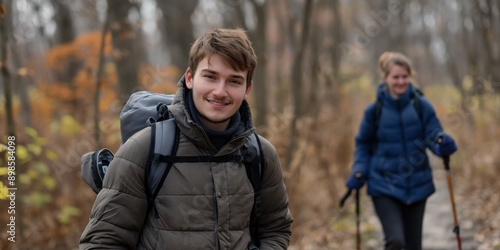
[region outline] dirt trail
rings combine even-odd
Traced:
[[[429,198],[426,207],[426,213],[424,219],[424,223],[423,248],[427,250],[439,250],[458,249],[456,235],[453,231],[454,226],[453,215],[449,192],[445,169],[438,169],[434,168],[434,181],[436,188],[436,193]],[[460,234],[463,250],[472,249],[477,249],[477,243],[474,242],[474,237],[473,223],[462,216],[462,207],[459,203],[455,203],[458,216],[458,220],[460,228]],[[459,183],[453,182],[455,190]],[[455,201],[457,196],[456,191],[455,191]],[[453,178],[453,171],[452,173],[452,180]]]
[[[434,183],[436,187],[436,192],[427,201],[424,219],[423,238],[423,250],[454,250],[458,249],[456,235],[453,231],[454,225],[452,208],[447,183],[446,173],[441,164],[437,162],[431,163],[433,167]],[[456,203],[456,207],[458,215],[458,220],[460,228],[460,234],[463,250],[469,250],[478,249],[478,243],[474,241],[474,234],[473,223],[461,216],[462,210],[460,204]],[[377,237],[373,239],[368,240],[367,245],[368,249],[383,249],[383,237],[378,219],[375,215],[370,200],[366,200],[367,209],[366,214],[368,224],[369,223],[378,230]],[[456,187],[458,183],[453,182],[455,190],[455,200],[457,200]]]

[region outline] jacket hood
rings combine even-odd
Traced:
[[[175,95],[172,105],[169,106],[169,110],[175,118],[177,124],[180,130],[188,137],[192,140],[199,143],[199,146],[209,148],[213,148],[210,143],[206,134],[202,127],[195,123],[188,110],[187,101],[188,90],[185,81],[185,76],[182,76],[178,83],[177,82],[178,89]],[[255,128],[253,127],[250,107],[247,101],[245,99],[238,111],[241,118],[241,122],[233,137],[242,137],[247,138],[250,134],[254,132]],[[239,148],[240,143],[245,144],[246,140],[233,141],[228,144],[232,144],[235,148]]]

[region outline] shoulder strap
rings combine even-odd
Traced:
[[[159,122],[152,123],[151,140],[150,151],[146,171],[146,192],[148,200],[148,210],[154,207],[154,201],[174,162],[226,162],[230,161],[239,162],[244,162],[247,175],[252,184],[254,191],[254,205],[252,210],[251,229],[252,242],[256,247],[260,246],[260,242],[258,230],[259,220],[262,213],[261,182],[265,164],[260,141],[257,134],[253,133],[248,141],[242,149],[241,155],[218,156],[176,156],[179,140],[179,131],[173,118]],[[154,208],[155,215],[157,217],[157,212]],[[173,131],[175,131],[174,136],[171,136]]]
[[[260,247],[259,230],[259,221],[262,214],[262,203],[261,190],[262,174],[264,170],[265,163],[260,141],[257,134],[253,133],[250,137],[250,140],[246,143],[242,153],[244,157],[245,161],[245,165],[248,177],[252,184],[254,191],[254,204],[252,212],[251,221],[251,234],[252,240],[251,244],[253,244],[257,247]]]
[[[414,107],[418,114],[420,120],[422,120],[423,119],[421,103],[420,97],[423,96],[423,92],[419,89],[414,87],[414,92],[412,96],[412,103]],[[382,105],[381,101],[378,97],[375,102],[374,120],[374,125],[375,129],[373,130],[377,131],[379,126],[380,116],[381,118]]]
[[[375,137],[376,135],[376,131],[378,130],[380,118],[381,116],[382,107],[382,103],[379,97],[378,96],[375,102],[374,120],[374,125]]]
[[[419,89],[418,88],[414,88],[414,93],[412,98],[412,102],[414,107],[418,114],[420,120],[421,120],[422,122],[423,118],[421,103],[421,96],[423,96],[423,92]]]
[[[154,204],[154,201],[166,177],[172,166],[173,162],[168,162],[162,161],[162,156],[168,156],[175,155],[177,151],[179,139],[179,132],[174,119],[169,119],[151,124],[151,142],[146,171],[146,191],[148,202],[148,210],[152,208]]]

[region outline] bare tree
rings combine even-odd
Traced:
[[[163,14],[162,22],[160,23],[163,37],[165,41],[171,61],[172,65],[175,65],[182,73],[187,67],[190,48],[194,40],[193,25],[190,18],[198,4],[198,0],[185,0],[181,1],[169,0],[157,0],[156,2]]]
[[[479,30],[479,35],[478,37],[480,45],[485,51],[484,66],[483,78],[489,78],[490,83],[496,83],[493,87],[497,92],[500,91],[500,80],[500,71],[496,70],[500,67],[500,47],[498,44],[499,33],[500,29],[498,24],[500,20],[499,13],[500,10],[498,2],[489,0],[485,1],[476,0],[474,7],[477,13],[474,26]],[[476,81],[477,87],[479,89],[485,89],[483,85],[484,81]]]
[[[268,106],[268,82],[266,82],[267,72],[267,11],[268,1],[264,1],[263,3],[259,3],[259,1],[253,0],[251,2],[256,14],[255,16],[257,24],[254,30],[250,30],[250,37],[254,45],[256,55],[258,59],[258,66],[255,72],[253,82],[255,87],[254,90],[254,100],[256,111],[256,117],[254,125],[258,128],[263,128],[267,126]],[[260,134],[266,135],[266,130],[262,130]]]
[[[9,2],[8,5],[4,4],[5,0],[0,1],[0,38],[0,68],[4,87],[5,103],[6,116],[7,116],[6,122],[7,128],[7,132],[9,136],[15,136],[15,125],[13,111],[12,101],[11,78],[11,74],[8,67],[8,41],[9,43],[8,34],[9,33],[8,26],[8,19],[11,18],[11,8],[7,9],[6,6],[11,6]]]
[[[8,0],[0,0],[0,67],[1,75],[4,87],[5,102],[7,135],[16,137],[15,121],[14,118],[12,101],[13,97],[11,86],[11,74],[8,65],[8,52],[9,40],[8,35],[11,31],[8,24],[12,18],[12,2]],[[16,215],[19,219],[17,228],[18,232],[18,239],[21,243],[23,241],[24,225],[23,206],[22,202],[18,202],[16,208],[19,216]],[[22,173],[20,166],[18,166],[16,170],[18,174]],[[22,190],[17,191],[17,195],[22,194]]]
[[[20,103],[22,111],[20,115],[22,120],[22,123],[26,126],[33,127],[31,116],[31,108],[29,96],[28,92],[29,88],[28,83],[29,77],[29,73],[25,65],[23,64],[20,51],[21,50],[21,46],[18,39],[14,36],[14,27],[15,9],[11,9],[10,13],[12,18],[7,18],[7,30],[11,30],[9,37],[9,44],[12,61],[16,73],[15,76],[15,82],[17,82],[14,87],[13,92],[19,94]],[[8,4],[11,5],[11,1],[8,1]],[[9,5],[7,8],[10,9]]]
[[[294,56],[294,60],[291,71],[292,71],[292,83],[293,105],[293,117],[291,122],[290,135],[289,134],[290,141],[287,148],[286,154],[285,165],[285,169],[289,169],[291,165],[292,155],[294,151],[297,140],[297,123],[299,119],[302,115],[302,89],[303,82],[302,81],[303,73],[302,69],[304,56],[309,36],[309,32],[312,8],[312,0],[306,0],[303,13],[302,25],[298,47]]]
[[[334,22],[332,26],[331,25],[333,37],[333,47],[331,54],[332,72],[333,81],[338,81],[340,73],[340,64],[342,56],[341,53],[341,49],[339,45],[342,40],[344,36],[344,29],[342,25],[341,13],[340,12],[339,0],[330,0],[326,2],[329,4],[329,7],[332,11],[334,18]],[[331,85],[328,85],[329,89],[331,89]]]
[[[109,18],[113,49],[113,58],[116,65],[118,80],[118,84],[120,96],[120,100],[122,104],[126,103],[131,93],[136,90],[139,82],[138,70],[142,57],[141,55],[140,32],[135,24],[131,23],[128,12],[139,8],[138,4],[129,1],[115,0],[108,0]]]
[[[56,12],[53,17],[56,27],[55,35],[51,46],[53,46],[68,44],[72,43],[76,37],[73,21],[72,12],[67,2],[55,0],[51,0],[51,4]],[[74,79],[77,74],[80,67],[80,63],[72,57],[67,57],[65,66],[60,70],[54,72],[55,74],[56,81],[67,84],[70,89],[73,96],[70,101],[71,109],[75,111],[78,109],[79,104],[78,99],[76,96],[76,90],[77,88],[74,83]],[[43,36],[43,28],[41,15],[41,6],[43,2],[39,3],[34,3],[34,8],[41,23],[40,26],[40,32]],[[79,112],[74,112],[77,118],[81,120],[84,119]]]
[[[108,9],[102,29],[101,34],[101,38],[99,54],[99,58],[97,71],[96,76],[96,83],[94,99],[94,137],[96,144],[97,148],[101,148],[102,143],[100,130],[99,123],[100,119],[99,108],[99,103],[102,79],[101,79],[103,71],[104,65],[104,55],[105,39],[108,32],[110,23],[109,16],[110,9]]]

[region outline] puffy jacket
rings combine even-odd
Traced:
[[[422,117],[420,118],[418,112],[412,103],[412,98],[415,93],[414,87],[410,84],[406,92],[397,100],[393,99],[388,92],[386,84],[382,83],[377,87],[377,98],[381,101],[382,107],[380,115],[378,128],[375,130],[375,103],[370,104],[366,109],[356,139],[356,146],[353,167],[353,171],[362,173],[367,179],[368,194],[372,196],[389,196],[408,204],[423,200],[432,194],[435,190],[432,173],[426,151],[426,147],[434,151],[438,135],[443,130],[430,102],[424,96],[420,97]]]
[[[244,164],[232,162],[216,163],[177,163],[173,165],[155,200],[155,208],[148,212],[144,180],[145,170],[150,144],[151,129],[148,127],[134,135],[119,148],[104,178],[103,188],[98,195],[91,211],[90,220],[80,239],[80,249],[172,249],[176,250],[195,249],[246,249],[251,239],[249,228],[250,218],[254,202],[254,191],[246,173]],[[259,225],[261,245],[260,249],[287,249],[290,240],[292,219],[288,206],[288,197],[282,178],[282,170],[276,150],[270,142],[259,136],[265,160],[265,164],[262,179],[262,214]],[[231,141],[218,150],[212,145],[203,129],[192,121],[185,104],[185,85],[181,79],[173,104],[169,107],[181,132],[177,155],[189,156],[202,155],[223,155],[237,153],[254,131],[251,122],[250,109],[245,101],[240,110],[241,126]]]

